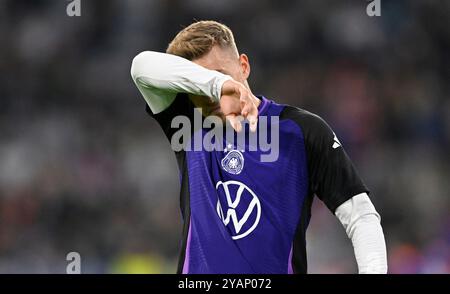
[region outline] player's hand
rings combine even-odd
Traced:
[[[236,132],[240,132],[242,129],[241,121],[246,118],[250,124],[250,131],[254,132],[256,131],[258,116],[258,110],[254,102],[257,98],[251,93],[251,91],[242,84],[233,80],[228,80],[223,84],[222,89],[220,103],[221,110],[228,121]]]

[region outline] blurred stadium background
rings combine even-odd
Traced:
[[[254,92],[282,102],[302,107],[321,115],[332,125],[370,188],[373,201],[381,214],[388,247],[389,273],[450,273],[450,24],[450,1],[431,1],[382,0],[381,17],[367,17],[366,12],[367,1],[287,1],[249,0],[245,1],[177,0],[82,1],[81,17],[67,17],[66,10],[67,1],[33,1],[1,0],[0,8],[0,273],[64,273],[67,265],[66,254],[72,251],[81,253],[82,273],[171,273],[175,271],[180,241],[181,219],[178,200],[179,186],[175,159],[161,130],[144,112],[144,102],[131,80],[129,71],[132,58],[142,50],[163,50],[176,32],[194,20],[211,19],[223,21],[233,29],[240,49],[249,55],[252,65],[251,83]],[[321,202],[316,199],[308,235],[309,273],[353,273],[357,271],[351,244],[340,224]]]

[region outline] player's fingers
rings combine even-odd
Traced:
[[[257,127],[258,111],[258,110],[255,104],[253,103],[252,96],[251,92],[246,89],[243,86],[239,89],[240,93],[241,115],[245,118],[247,118],[250,124],[250,130],[251,132],[255,132]]]
[[[245,101],[242,106],[241,115],[245,117],[243,118],[247,118],[248,114],[253,110],[251,109],[255,106],[254,105],[251,101]]]
[[[250,130],[251,132],[255,132],[257,127],[258,117],[258,110],[255,105],[252,110],[248,113],[247,118],[250,124]]]
[[[240,131],[241,133],[242,127],[241,122],[239,118],[234,114],[228,114],[230,115],[226,115],[226,119],[227,119],[234,130],[239,133]]]
[[[247,118],[250,124],[250,129],[251,133],[256,131],[258,116],[258,110],[256,106],[253,102],[250,96],[248,96],[252,94],[249,94],[241,100],[243,103],[242,112],[241,112],[244,117]]]
[[[253,115],[254,114],[249,114],[248,117],[247,117],[250,124],[250,130],[251,132],[255,132],[257,128],[258,117],[257,114]]]
[[[241,116],[242,114],[245,118],[246,117],[249,110],[250,110],[249,107],[251,107],[252,102],[249,96],[249,91],[242,86],[241,86],[239,90],[239,97],[241,109]]]

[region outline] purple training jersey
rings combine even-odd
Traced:
[[[310,219],[313,196],[317,195],[333,213],[338,206],[355,195],[368,191],[332,130],[320,117],[302,109],[279,104],[260,96],[259,116],[267,117],[269,132],[275,122],[279,130],[279,149],[278,160],[271,162],[261,162],[261,156],[265,151],[251,151],[248,141],[242,147],[223,141],[224,149],[216,151],[176,151],[181,178],[181,210],[184,220],[183,239],[179,262],[178,273],[226,273],[269,274],[307,273],[307,266],[305,233]],[[177,129],[170,128],[174,116],[183,115],[193,119],[194,106],[186,94],[179,94],[169,108],[158,114],[152,114],[147,106],[147,112],[158,121],[170,141]],[[202,128],[194,131],[205,135],[209,129]],[[272,122],[273,115],[279,118]]]

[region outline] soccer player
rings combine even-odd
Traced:
[[[183,240],[178,269],[178,273],[307,273],[307,266],[305,234],[311,215],[311,206],[314,195],[318,196],[343,225],[353,245],[359,273],[387,273],[386,248],[379,215],[368,197],[369,192],[331,128],[318,116],[300,108],[279,104],[265,97],[253,95],[247,80],[250,74],[250,64],[247,55],[239,54],[231,30],[223,24],[213,21],[198,21],[180,31],[168,46],[166,53],[147,51],[138,54],[132,62],[131,73],[134,82],[146,101],[146,110],[159,124],[171,143],[177,128],[172,127],[174,118],[181,115],[193,121],[196,109],[200,108],[204,117],[212,115],[227,120],[237,133],[250,134],[261,128],[262,117],[274,118],[278,120],[266,119],[268,129],[275,128],[279,130],[279,153],[276,160],[267,162],[261,160],[262,150],[249,150],[249,144],[239,146],[222,138],[225,149],[212,151],[183,149],[175,152],[178,161],[181,183],[181,209],[184,221]],[[208,129],[201,125],[195,132],[204,136]],[[242,117],[249,121],[249,127],[242,127]]]

